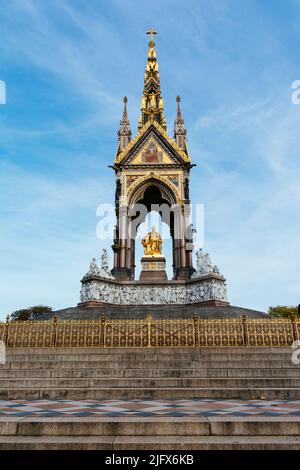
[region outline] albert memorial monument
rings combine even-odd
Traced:
[[[190,221],[191,204],[189,186],[193,163],[187,147],[187,134],[180,104],[180,97],[177,95],[177,110],[172,138],[167,132],[163,98],[161,92],[159,71],[154,39],[155,31],[151,30],[145,73],[140,115],[136,135],[132,136],[127,110],[127,98],[124,96],[124,109],[118,132],[118,146],[112,167],[115,177],[115,228],[111,254],[103,250],[100,264],[93,257],[88,271],[81,280],[82,285],[78,307],[58,311],[59,316],[75,317],[97,316],[101,313],[125,316],[137,315],[143,317],[149,313],[164,316],[196,314],[230,316],[239,315],[245,311],[253,317],[262,313],[231,306],[228,302],[226,280],[216,265],[212,263],[210,256],[200,248],[196,252],[196,262],[193,266],[194,236],[194,229]],[[162,221],[168,225],[172,242],[171,260],[172,268],[172,279],[168,279],[166,271],[166,261],[162,237],[155,226],[141,241],[137,239],[137,231],[140,225],[154,208],[160,215]],[[141,259],[136,259],[136,243],[141,243],[144,253]],[[137,263],[142,268],[138,279],[135,274]],[[113,259],[113,266],[109,265],[109,259]]]

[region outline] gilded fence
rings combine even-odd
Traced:
[[[289,320],[281,320],[277,319],[272,321],[262,319],[258,321],[247,322],[247,343],[249,346],[264,347],[272,346],[273,347],[278,347],[282,346],[291,345],[295,339],[298,339],[297,328],[295,328],[296,324]]]
[[[51,347],[55,348],[64,347],[122,348],[181,347],[200,348],[213,347],[290,347],[294,340],[300,339],[300,320],[294,318],[290,319],[248,319],[244,317],[237,319],[202,319],[198,317],[187,319],[154,319],[150,315],[145,319],[108,319],[104,317],[96,320],[61,320],[55,319],[47,321],[19,321],[0,323],[0,340],[4,341],[8,347]]]

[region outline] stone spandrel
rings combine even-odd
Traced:
[[[168,285],[149,286],[127,285],[116,283],[109,283],[103,282],[99,279],[83,280],[80,297],[81,302],[97,301],[103,303],[119,305],[143,305],[178,304],[182,305],[189,304],[213,301],[215,300],[223,302],[227,302],[227,290],[225,280],[212,278],[210,279],[193,282],[189,284],[179,285],[172,284]]]

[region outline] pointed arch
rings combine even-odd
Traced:
[[[170,206],[180,203],[178,196],[178,193],[174,185],[165,178],[155,175],[149,176],[144,176],[136,181],[129,189],[128,194],[128,205],[129,207],[136,203],[144,198],[145,191],[152,186],[157,187],[160,191],[163,199],[168,202]]]

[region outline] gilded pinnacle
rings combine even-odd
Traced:
[[[141,115],[139,119],[138,129],[141,129],[145,123],[149,121],[152,122],[157,121],[166,131],[166,122],[164,114],[164,102],[161,94],[160,85],[160,80],[154,40],[153,39],[153,35],[158,33],[153,28],[146,32],[150,35],[149,47],[144,79],[144,87],[143,94],[141,98]]]

